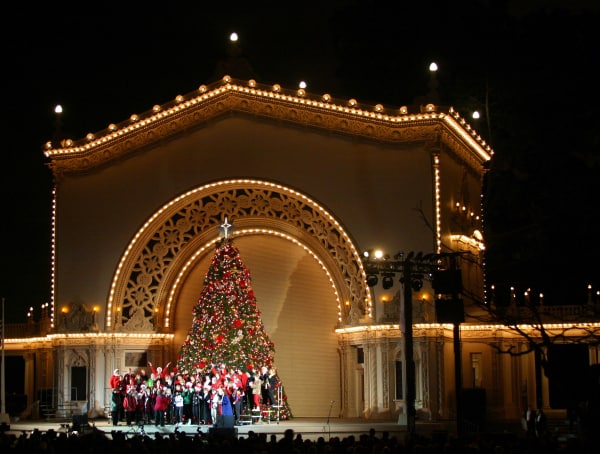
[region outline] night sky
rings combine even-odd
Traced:
[[[52,178],[41,149],[55,132],[54,106],[59,103],[65,108],[61,123],[65,136],[78,139],[170,100],[217,80],[219,62],[228,56],[228,35],[235,30],[240,36],[239,45],[258,82],[293,88],[304,79],[310,92],[394,107],[411,104],[429,92],[428,62],[437,61],[441,104],[454,107],[465,117],[476,108],[485,115],[472,124],[496,152],[484,190],[488,282],[544,293],[547,304],[585,303],[588,283],[598,290],[597,244],[598,172],[600,162],[597,106],[600,98],[597,80],[600,9],[596,2],[539,1],[478,1],[456,2],[420,3],[349,1],[295,3],[292,8],[273,2],[251,2],[242,7],[167,4],[157,9],[99,3],[97,8],[81,9],[52,4],[12,6],[3,15],[4,93],[9,96],[4,108],[2,160],[2,239],[0,296],[5,298],[7,322],[25,322],[28,307],[37,308],[50,297],[50,215]]]

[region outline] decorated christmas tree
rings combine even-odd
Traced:
[[[274,368],[274,345],[265,330],[251,284],[251,277],[230,237],[230,232],[233,226],[226,220],[220,227],[224,235],[216,244],[215,253],[206,274],[200,297],[193,311],[193,320],[186,339],[181,348],[177,366],[179,371],[209,370],[224,367],[228,370],[236,370],[247,371],[254,375],[259,375],[263,367]],[[288,419],[292,416],[281,381],[277,376],[277,388],[274,392],[279,415],[275,415],[275,419]]]

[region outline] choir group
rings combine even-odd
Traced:
[[[166,424],[217,425],[221,421],[231,418],[233,423],[237,425],[242,424],[242,415],[263,410],[277,405],[276,396],[280,383],[275,369],[264,366],[258,372],[251,369],[242,370],[238,368],[230,370],[224,364],[216,365],[190,373],[186,371],[177,372],[169,370],[170,363],[163,368],[148,363],[150,375],[143,368],[134,372],[130,367],[123,375],[119,369],[115,369],[109,381],[112,393],[111,406],[111,420],[114,427],[121,422],[128,424],[154,424],[161,427]]]

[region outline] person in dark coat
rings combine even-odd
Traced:
[[[200,419],[200,424],[215,424],[211,420],[211,401],[212,397],[210,385],[204,384],[201,396]]]
[[[528,406],[523,416],[524,424],[524,426],[526,430],[528,436],[534,436],[535,434],[535,420],[536,414],[534,410],[533,410],[531,406]]]
[[[540,438],[544,436],[546,432],[547,428],[547,418],[545,414],[541,408],[540,409],[539,408],[535,417],[535,432],[537,437]]]
[[[203,422],[201,417],[203,401],[202,396],[203,391],[201,385],[197,383],[194,388],[192,395],[192,414],[193,424],[199,425]]]
[[[235,387],[232,396],[233,405],[234,413],[234,424],[239,425],[241,421],[241,415],[242,415],[244,395],[240,387]]]
[[[271,368],[267,376],[267,393],[270,406],[279,405],[275,396],[277,392],[277,388],[279,383],[275,368]]]
[[[121,400],[120,397],[120,393],[113,391],[111,397],[111,407],[110,409],[112,425],[117,426],[119,421],[120,409],[120,404]]]

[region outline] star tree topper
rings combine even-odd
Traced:
[[[223,232],[223,235],[225,239],[229,238],[230,231],[234,229],[232,224],[228,222],[228,220],[227,215],[224,220],[223,224],[220,225],[219,230]]]

